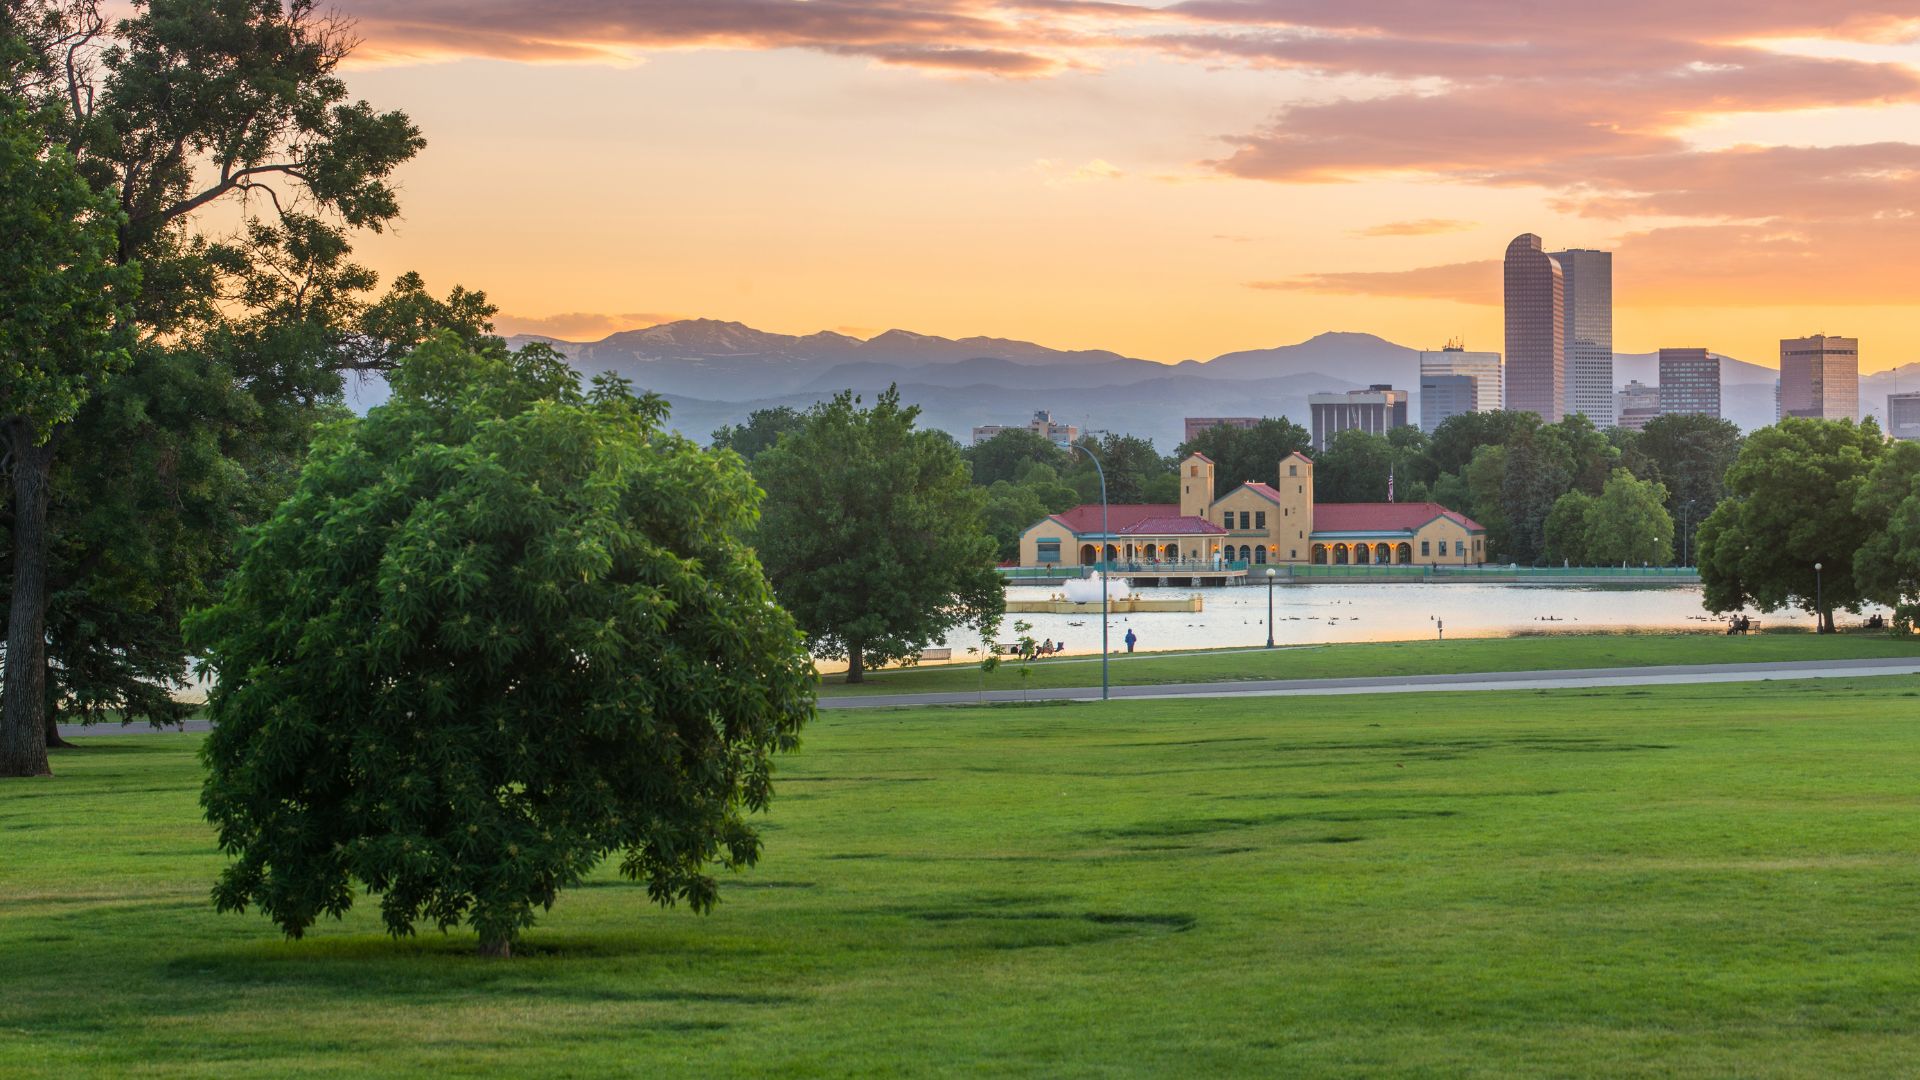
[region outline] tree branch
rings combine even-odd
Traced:
[[[214,186],[168,208],[143,216],[142,220],[155,220],[162,224],[189,213],[230,192],[241,188],[249,176],[276,173],[287,175],[306,183],[311,183],[311,179],[297,162],[252,166],[228,173],[224,169],[221,181]]]

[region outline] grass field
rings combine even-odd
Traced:
[[[661,911],[611,876],[564,895],[510,962],[477,960],[470,935],[392,942],[379,932],[373,901],[301,942],[284,942],[261,917],[214,915],[205,897],[220,861],[196,809],[195,735],[102,738],[56,758],[57,778],[0,784],[0,1072],[18,1076],[629,1075],[897,1075],[902,1074],[1406,1076],[1898,1076],[1920,1062],[1920,678],[1603,691],[1130,703],[825,714],[783,766],[761,867],[730,879],[713,916]]]
[[[1182,654],[1122,654],[1112,659],[1109,672],[1114,686],[1234,680],[1419,675],[1499,671],[1920,656],[1920,637],[1895,639],[1883,632],[1828,635],[1774,633],[1732,637],[1722,634],[1547,635],[1526,637],[1368,643]],[[1023,682],[1018,661],[1004,660],[996,671],[984,675],[976,663],[871,671],[865,684],[847,685],[839,674],[824,677],[821,692],[825,696],[1095,686],[1101,681],[1098,655],[1033,661]]]

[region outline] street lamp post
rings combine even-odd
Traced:
[[[1814,567],[1816,575],[1816,634],[1826,632],[1824,614],[1822,580],[1822,573],[1823,565],[1819,562],[1815,562]]]
[[[1273,648],[1275,644],[1274,634],[1273,592],[1277,570],[1270,567],[1265,572],[1268,589],[1267,635],[1266,648]]]
[[[1108,518],[1108,498],[1104,470],[1097,456],[1087,446],[1077,443],[1069,443],[1072,448],[1086,453],[1095,466],[1100,481],[1102,509],[1102,537],[1099,561],[1101,584],[1102,624],[1102,701],[1110,698],[1109,669],[1109,623],[1108,576],[1109,562],[1106,553],[1111,537]]]

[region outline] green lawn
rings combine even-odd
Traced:
[[[1526,637],[1368,643],[1265,649],[1257,648],[1189,655],[1162,653],[1115,656],[1109,668],[1114,686],[1263,679],[1363,677],[1607,667],[1920,656],[1920,636],[1897,640],[1882,632],[1827,635],[1772,633],[1732,637],[1722,634],[1543,635]],[[1023,685],[1019,662],[1005,659],[997,671],[984,675],[976,663],[871,671],[865,684],[847,685],[840,674],[824,676],[821,691],[824,696],[1066,687],[1099,686],[1100,671],[1098,656],[1033,661]]]
[[[379,933],[372,904],[294,944],[257,916],[215,916],[205,898],[219,861],[197,812],[194,736],[120,736],[56,756],[57,778],[0,784],[0,1073],[49,1076],[732,1075],[1802,1076],[1910,1074],[1920,1057],[1920,677],[1626,690],[1155,702],[825,714],[783,768],[762,866],[729,882],[712,917],[654,910],[639,889],[605,879],[564,895],[511,962],[474,959],[470,935],[392,943]]]

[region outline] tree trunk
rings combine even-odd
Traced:
[[[71,748],[75,745],[62,737],[58,730],[59,717],[56,711],[49,709],[45,712],[44,727],[44,745],[49,749],[62,749]]]
[[[17,419],[8,427],[13,459],[14,529],[13,573],[4,672],[4,704],[0,706],[0,777],[50,775],[45,736],[45,630],[49,544],[46,528],[53,455],[52,444],[34,444],[31,428]]]
[[[483,937],[478,946],[477,952],[482,958],[506,959],[511,957],[511,944],[510,939],[504,937],[490,940]]]
[[[1824,632],[1830,634],[1837,632],[1833,613],[1831,609],[1820,614],[1824,628]]]
[[[849,647],[849,663],[845,679],[845,683],[864,683],[864,670],[865,670],[863,649],[857,645]]]

